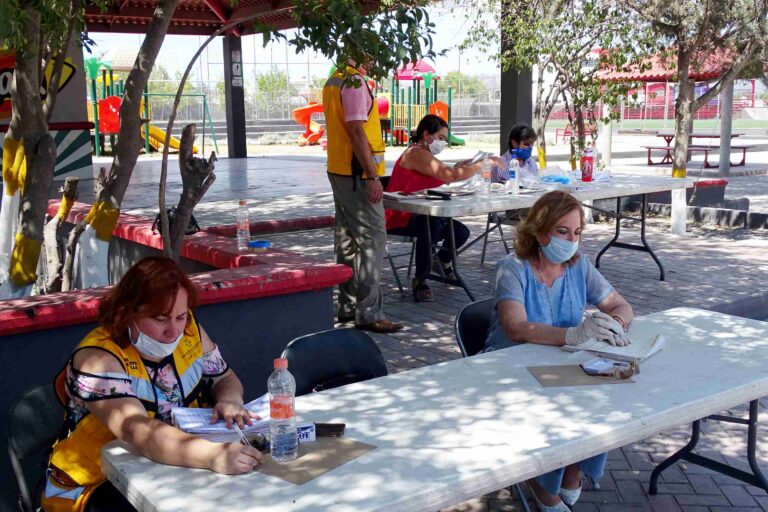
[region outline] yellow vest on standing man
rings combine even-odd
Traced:
[[[346,71],[349,78],[345,78],[342,72],[336,71],[327,81],[323,89],[323,105],[326,122],[328,168],[328,172],[332,174],[352,176],[359,176],[363,174],[364,169],[354,154],[352,144],[346,129],[344,113],[341,96],[341,92],[344,87],[354,87],[356,84],[351,83],[353,75],[364,76],[360,71],[348,66]],[[368,118],[364,124],[364,129],[376,167],[378,176],[383,176],[385,172],[384,154],[385,150],[377,104],[364,78],[359,86],[366,88],[371,96],[371,107],[368,113]]]

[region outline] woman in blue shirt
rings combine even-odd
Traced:
[[[584,222],[584,213],[577,199],[565,192],[555,191],[543,195],[532,207],[528,215],[518,226],[514,252],[498,262],[494,290],[495,305],[485,351],[495,350],[523,343],[534,343],[558,346],[580,344],[595,337],[620,347],[630,343],[625,333],[633,318],[632,308],[625,300],[578,250]],[[580,496],[582,471],[594,479],[602,478],[607,454],[601,454],[530,480],[529,484],[542,512],[567,512]],[[590,315],[583,314],[587,305],[595,305],[599,311]]]

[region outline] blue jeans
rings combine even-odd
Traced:
[[[603,475],[607,459],[607,453],[603,453],[584,460],[578,463],[581,470],[584,474],[595,480],[600,479]],[[547,492],[555,496],[559,495],[565,468],[561,468],[535,478],[538,484]]]

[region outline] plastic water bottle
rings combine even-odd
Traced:
[[[481,169],[482,187],[483,193],[490,194],[491,190],[491,166],[489,161],[487,157],[482,159]]]
[[[507,190],[513,194],[519,194],[520,176],[520,166],[518,160],[514,157],[509,164],[508,173],[508,179],[505,185],[506,185]]]
[[[274,359],[274,370],[268,380],[268,389],[270,401],[270,442],[272,459],[278,462],[286,462],[296,459],[298,455],[298,440],[294,406],[296,385],[295,380],[288,370],[288,360],[283,358]]]
[[[249,213],[246,201],[240,200],[236,218],[237,228],[237,247],[239,251],[246,251],[248,248],[248,243],[250,240]]]

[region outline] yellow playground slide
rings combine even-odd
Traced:
[[[149,144],[158,151],[161,151],[167,133],[163,130],[151,125],[149,127]],[[172,149],[178,150],[180,146],[180,140],[172,136],[170,138],[169,144]],[[195,154],[199,153],[198,147],[193,146],[193,153]],[[144,131],[142,128],[141,133],[143,139],[144,136]]]

